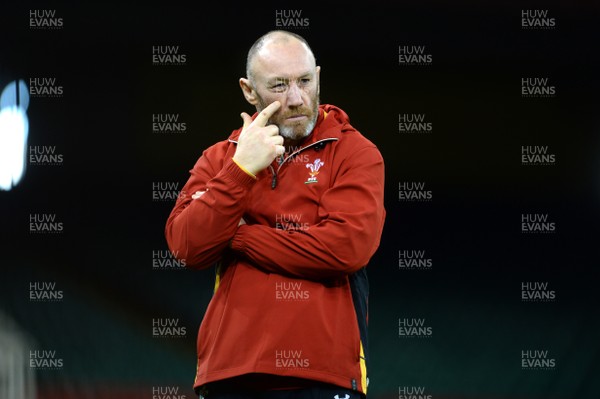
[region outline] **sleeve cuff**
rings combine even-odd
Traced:
[[[230,248],[235,251],[238,252],[243,253],[245,248],[245,243],[243,239],[243,234],[244,230],[248,227],[245,225],[241,225],[243,226],[239,226],[231,241],[230,242]]]
[[[247,174],[256,180],[257,176],[250,172],[236,161],[232,158],[232,161],[241,169]]]
[[[241,168],[231,158],[224,166],[223,171],[228,179],[234,182],[240,186],[245,188],[249,188],[257,181],[256,177],[252,177]]]

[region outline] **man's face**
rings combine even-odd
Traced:
[[[306,47],[299,42],[293,41],[284,44],[272,43],[266,45],[255,59],[253,67],[253,83],[258,101],[256,107],[259,112],[277,99],[281,104],[281,108],[270,118],[270,123],[277,125],[281,135],[285,138],[297,140],[307,136],[312,132],[318,116],[319,98],[319,68],[315,66],[314,59]]]

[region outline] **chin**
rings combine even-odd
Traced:
[[[304,138],[310,135],[314,128],[316,123],[316,118],[305,124],[288,126],[284,125],[279,125],[279,132],[281,136],[288,139],[295,140],[299,140]]]
[[[279,131],[280,135],[284,137],[284,138],[296,140],[306,137],[310,133],[307,130],[307,126],[297,126],[299,125],[291,126],[279,125]]]

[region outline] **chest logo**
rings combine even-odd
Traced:
[[[317,158],[313,163],[308,163],[306,164],[306,168],[311,169],[309,173],[310,177],[303,183],[308,184],[309,184],[318,182],[317,177],[318,174],[320,169],[324,164],[320,159],[321,158]]]

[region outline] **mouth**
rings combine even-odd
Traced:
[[[290,122],[298,122],[307,119],[307,116],[302,114],[298,115],[293,115],[289,117],[286,118],[285,121]]]

